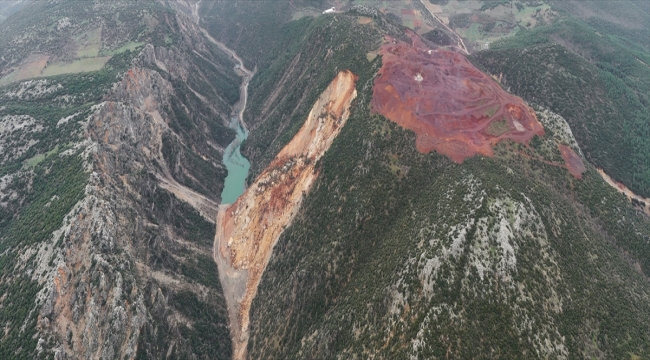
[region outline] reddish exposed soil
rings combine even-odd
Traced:
[[[479,154],[486,156],[493,156],[492,145],[506,138],[526,144],[534,135],[543,135],[544,131],[533,110],[520,98],[506,92],[495,81],[472,65],[463,55],[448,50],[428,48],[417,35],[411,33],[412,45],[387,37],[388,42],[380,48],[383,65],[374,83],[372,105],[373,111],[416,133],[417,137],[416,144],[418,151],[425,153],[435,150],[450,157],[454,161],[459,163],[469,157]]]
[[[582,173],[586,172],[586,168],[582,160],[568,145],[558,144],[558,147],[565,162],[566,166],[569,171],[575,178],[580,179],[582,178]]]
[[[626,196],[636,206],[642,209],[646,215],[650,216],[650,198],[644,198],[638,195],[633,192],[622,183],[615,180],[605,173],[603,169],[599,168],[598,167],[597,171],[608,184],[618,191]]]
[[[319,174],[316,165],[341,131],[349,116],[351,103],[357,96],[356,86],[357,76],[346,70],[339,73],[317,100],[300,130],[245,192],[231,205],[221,207],[218,213],[214,247],[214,257],[219,269],[219,274],[229,310],[231,333],[233,340],[233,359],[246,359],[249,321],[249,310],[276,241],[298,213],[304,197],[310,190]]]

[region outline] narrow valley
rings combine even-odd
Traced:
[[[301,129],[236,202],[231,205],[222,204],[219,211],[214,246],[214,258],[217,263],[221,282],[227,302],[233,346],[233,359],[245,359],[248,340],[249,313],[250,307],[275,244],[285,229],[296,216],[304,198],[311,188],[319,174],[318,162],[328,149],[347,121],[350,104],[356,96],[355,85],[358,77],[349,71],[341,71],[324,91],[313,107]]]

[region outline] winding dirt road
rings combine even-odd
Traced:
[[[605,173],[603,169],[599,168],[597,170],[600,175],[607,183],[619,192],[625,195],[630,201],[635,200],[639,202],[644,203],[643,210],[646,215],[650,216],[650,198],[645,198],[633,192],[623,184],[615,180],[607,174]]]
[[[437,16],[427,7],[423,0],[419,0],[425,8],[432,16],[435,19],[446,29],[452,33],[456,36],[458,40],[457,45],[459,49],[463,51],[465,55],[469,55],[469,53],[461,37],[454,31],[449,27]]]

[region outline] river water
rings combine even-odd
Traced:
[[[241,145],[248,135],[248,131],[243,120],[243,114],[246,107],[248,94],[248,85],[255,72],[246,68],[242,60],[234,51],[215,39],[204,29],[200,28],[201,32],[206,36],[207,40],[218,46],[222,50],[228,54],[232,60],[236,63],[235,72],[243,78],[240,87],[240,99],[233,107],[234,112],[230,120],[229,127],[236,131],[236,137],[226,148],[223,155],[223,163],[226,167],[228,174],[225,180],[224,187],[221,194],[222,201],[222,205],[234,203],[243,193],[245,189],[245,183],[250,167],[250,163],[241,153]],[[198,21],[198,2],[195,8],[197,12],[195,17]]]
[[[242,155],[240,150],[242,142],[248,137],[248,131],[242,125],[238,116],[232,116],[229,127],[236,131],[236,137],[227,147],[224,152],[223,159],[223,163],[226,167],[228,174],[225,181],[223,190],[221,194],[222,204],[231,204],[235,202],[240,195],[242,195],[245,189],[245,183],[250,167],[250,162]]]

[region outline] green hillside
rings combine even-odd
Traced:
[[[475,59],[491,73],[503,76],[502,84],[516,94],[531,102],[544,105],[565,117],[571,126],[588,159],[636,192],[646,197],[650,195],[650,146],[647,140],[650,135],[650,97],[650,45],[647,40],[650,34],[648,28],[631,31],[601,20],[594,19],[588,22],[570,17],[549,26],[525,32],[515,37],[493,44],[490,50],[476,54]]]

